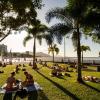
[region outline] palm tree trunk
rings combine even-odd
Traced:
[[[53,52],[53,64],[54,62],[54,50]]]
[[[78,75],[77,80],[78,82],[82,82],[81,67],[81,51],[80,42],[80,38],[79,25],[77,23],[77,36],[78,40],[77,51],[78,63],[77,69]]]
[[[33,51],[33,69],[34,67],[35,60],[36,48],[36,38],[34,36],[34,40]]]
[[[82,52],[82,66],[83,64],[83,50]]]

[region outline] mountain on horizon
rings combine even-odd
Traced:
[[[50,55],[42,52],[36,52],[36,57],[50,57]],[[31,55],[33,55],[33,53],[31,52],[28,53]]]
[[[50,55],[42,52],[37,52],[36,55],[38,57],[50,57]]]

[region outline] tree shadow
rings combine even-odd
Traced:
[[[96,70],[92,69],[82,69],[82,71],[94,72],[96,72]]]
[[[85,85],[85,86],[90,88],[98,92],[100,92],[100,90],[90,85],[83,81],[81,84]]]
[[[64,79],[63,76],[55,76],[60,79]]]
[[[39,94],[38,99],[39,100],[50,100],[48,98],[43,91],[38,91],[38,96]]]
[[[73,94],[63,87],[57,83],[53,81],[47,77],[43,74],[38,71],[36,72],[39,74],[52,83],[58,88],[62,90],[66,95],[68,95],[75,100],[80,100],[77,96]]]

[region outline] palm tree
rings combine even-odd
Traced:
[[[53,56],[53,62],[54,64],[54,59],[55,53],[55,51],[57,55],[59,53],[59,49],[56,44],[51,44],[50,46],[49,44],[48,53],[50,53],[51,52]]]
[[[61,39],[61,37],[67,34],[68,35],[70,35],[71,34],[74,47],[77,49],[78,65],[77,69],[78,73],[77,81],[82,82],[81,66],[81,45],[80,40],[82,36],[82,32],[83,34],[82,30],[85,29],[86,29],[91,26],[91,22],[89,22],[90,20],[88,22],[87,18],[90,18],[87,16],[89,16],[91,9],[89,8],[90,9],[86,9],[89,7],[87,6],[91,4],[90,3],[86,4],[88,3],[83,1],[85,0],[68,0],[67,2],[67,6],[63,8],[56,8],[52,9],[46,13],[46,19],[48,23],[50,22],[52,18],[56,18],[61,20],[63,22],[61,23],[55,24],[55,25],[51,27],[51,32],[57,39],[57,40],[61,42],[62,37]]]
[[[82,65],[83,63],[83,53],[85,50],[85,53],[88,49],[90,52],[90,47],[89,46],[81,45],[81,49],[82,61]]]
[[[100,51],[99,53],[99,58],[100,56]]]
[[[33,68],[34,66],[35,59],[36,49],[36,39],[38,39],[40,44],[41,44],[41,39],[44,38],[45,34],[45,31],[48,29],[47,26],[46,26],[42,24],[41,24],[39,20],[36,20],[36,21],[32,27],[33,28],[28,28],[28,35],[25,37],[23,43],[25,47],[26,43],[26,42],[32,39],[34,39],[33,50]]]

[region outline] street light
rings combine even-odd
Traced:
[[[64,63],[65,61],[65,38],[67,37],[64,37]]]
[[[66,45],[65,41],[66,43],[65,39],[67,39],[65,38],[70,39],[70,36],[64,36],[64,58],[63,57],[65,63],[66,51],[66,46],[65,45]]]

